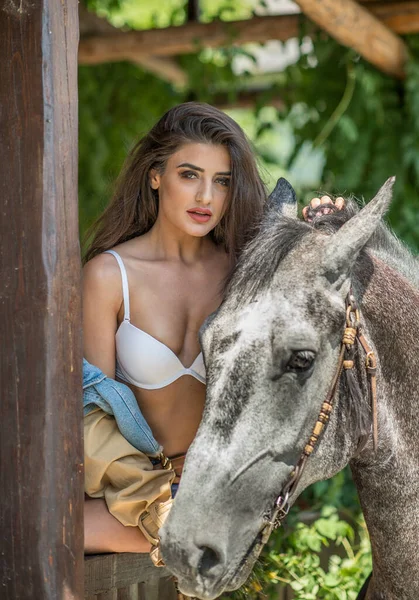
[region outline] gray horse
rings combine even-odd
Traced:
[[[294,190],[281,181],[258,237],[246,249],[228,287],[222,307],[203,325],[201,341],[207,368],[207,399],[201,426],[187,456],[182,482],[172,511],[161,533],[163,555],[184,594],[212,600],[224,591],[238,588],[246,579],[261,548],[261,539],[275,510],[275,502],[307,445],[322,404],[330,393],[333,379],[337,380],[330,419],[296,486],[291,487],[290,504],[308,484],[331,477],[350,463],[370,535],[373,555],[373,575],[367,591],[368,600],[419,600],[419,507],[419,445],[417,440],[419,399],[419,264],[380,222],[391,199],[392,179],[387,182],[372,201],[353,216],[350,209],[305,223],[289,216],[295,207]],[[378,446],[374,448],[368,378],[365,371],[365,357],[361,347],[355,350],[352,380],[337,375],[349,290],[359,305],[363,333],[377,356]]]

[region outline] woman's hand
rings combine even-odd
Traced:
[[[304,207],[303,212],[303,217],[305,221],[310,222],[316,217],[333,213],[337,210],[342,210],[345,206],[345,201],[343,197],[337,197],[334,201],[330,196],[325,195],[320,198],[313,198],[308,206]]]

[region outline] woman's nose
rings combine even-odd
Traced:
[[[212,181],[202,181],[201,185],[198,191],[197,200],[204,204],[208,204],[212,201],[213,195],[213,190]]]

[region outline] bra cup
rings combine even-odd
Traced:
[[[202,353],[199,354],[190,368],[185,368],[171,349],[157,339],[136,327],[127,320],[122,322],[116,334],[117,369],[119,377],[140,388],[149,389],[156,389],[168,385],[183,375],[189,374],[196,377],[200,382],[205,383],[205,368]]]
[[[200,352],[200,353],[197,357],[194,362],[191,366],[190,369],[195,372],[205,381],[206,376],[206,372],[205,365],[202,352]]]
[[[138,329],[134,328],[129,322],[124,321],[118,330],[116,338],[116,346],[119,364],[125,374],[133,382],[140,382],[146,385],[155,385],[176,375],[182,368],[176,356],[157,342],[149,338],[147,334]]]

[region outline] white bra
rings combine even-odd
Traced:
[[[149,334],[131,324],[130,318],[129,290],[126,269],[120,256],[115,250],[109,250],[105,253],[110,253],[116,258],[121,272],[124,304],[124,318],[116,333],[116,376],[122,380],[144,389],[157,389],[165,387],[184,375],[191,375],[205,385],[205,367],[202,352],[197,356],[192,365],[188,369],[184,366],[174,352],[164,344]]]

